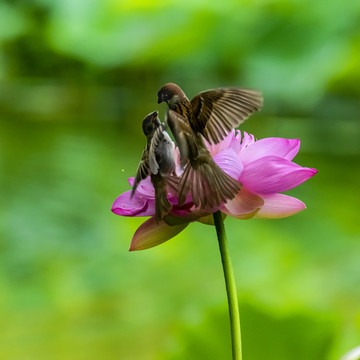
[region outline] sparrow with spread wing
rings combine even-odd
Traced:
[[[181,164],[184,168],[178,187],[179,199],[179,205],[183,204],[190,190],[194,204],[198,207],[217,206],[229,199],[234,198],[241,188],[241,184],[221,170],[214,161],[205,145],[203,138],[214,145],[224,139],[229,132],[243,122],[254,112],[260,109],[263,101],[261,93],[256,91],[236,88],[222,88],[205,91],[197,95],[190,101],[180,87],[173,83],[166,83],[158,93],[158,103],[166,102],[168,106],[167,119],[168,125],[180,150]]]
[[[175,171],[174,151],[174,147],[170,137],[166,131],[166,126],[160,122],[157,110],[146,116],[142,124],[143,131],[147,139],[147,143],[143,151],[141,160],[138,167],[132,190],[131,198],[140,182],[149,176],[154,187],[155,191],[155,213],[156,221],[159,222],[171,211],[171,205],[168,200],[167,195],[167,186],[176,189],[178,179],[174,176],[169,176]]]

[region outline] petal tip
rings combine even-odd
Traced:
[[[296,198],[287,195],[281,194],[273,194],[265,196],[265,203],[263,207],[255,217],[259,218],[276,219],[282,218],[286,217],[291,216],[305,209],[306,205],[300,200]]]

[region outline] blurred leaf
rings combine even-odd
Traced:
[[[22,34],[26,28],[26,19],[15,7],[3,2],[0,2],[0,42],[11,39]]]
[[[244,359],[252,360],[265,359],[320,360],[327,359],[331,349],[331,345],[336,333],[336,324],[333,319],[318,314],[293,313],[283,316],[274,316],[274,311],[271,312],[243,303],[240,307]],[[230,331],[228,320],[228,314],[224,311],[217,311],[209,313],[201,325],[182,328],[177,336],[177,344],[173,352],[159,359],[163,360],[220,359],[231,359]]]

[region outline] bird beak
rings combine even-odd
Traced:
[[[163,94],[159,92],[158,95],[158,104],[159,104],[164,101],[163,98]]]
[[[154,111],[150,116],[151,116],[151,121],[154,125],[155,124],[159,125],[160,123],[160,121],[158,115],[158,111]]]
[[[150,114],[151,118],[153,119],[158,117],[158,111],[154,111],[154,112]]]
[[[145,117],[144,121],[147,120],[147,122],[152,122],[158,118],[158,111],[153,111],[155,112],[150,113]]]

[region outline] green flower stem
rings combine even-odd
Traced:
[[[233,360],[242,360],[241,339],[240,319],[236,286],[234,275],[227,245],[226,235],[222,215],[220,211],[218,211],[213,214],[219,245],[225,280],[229,311],[231,332]]]

